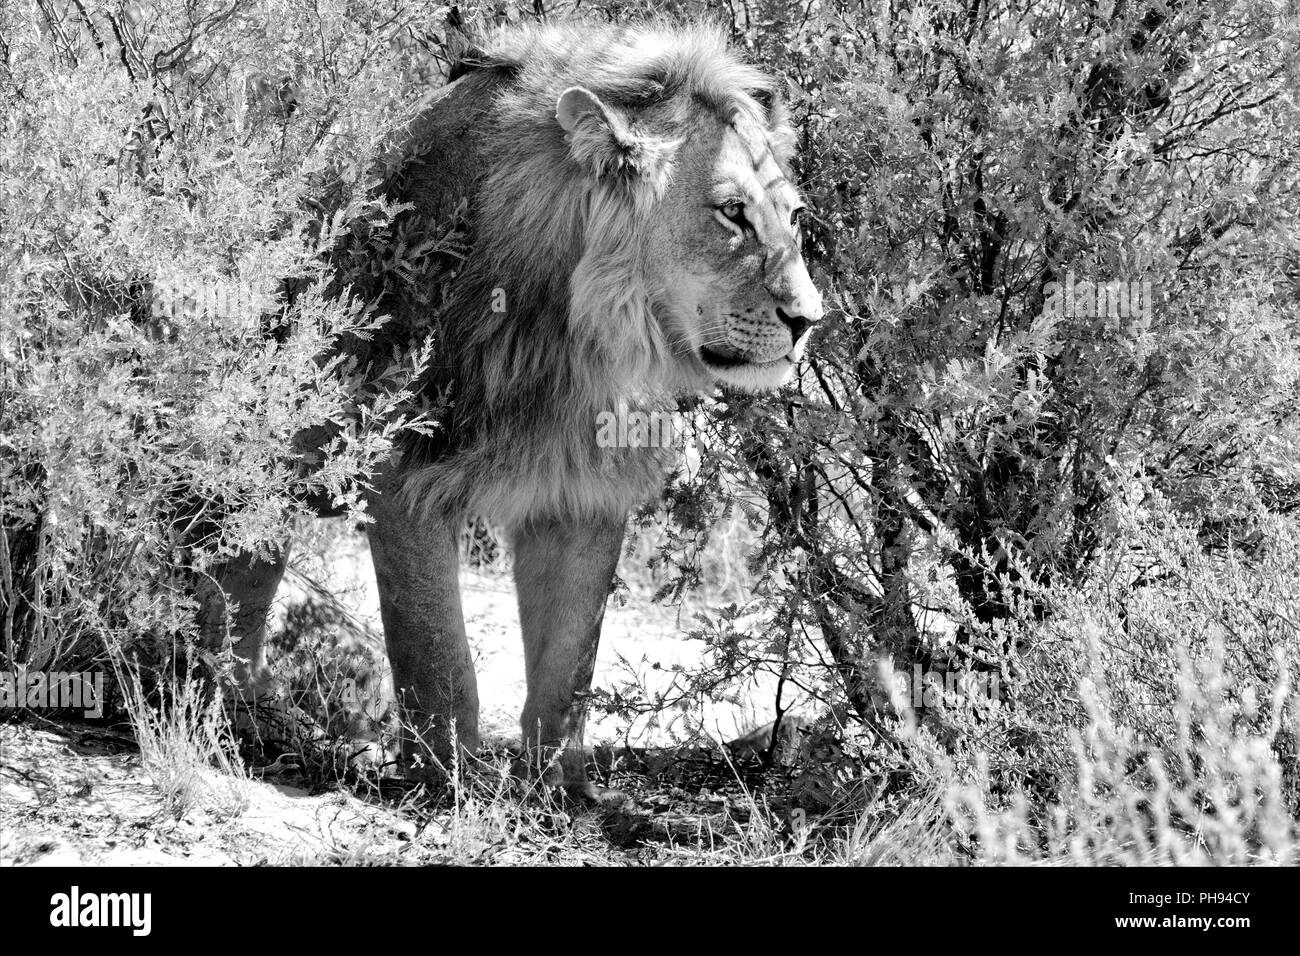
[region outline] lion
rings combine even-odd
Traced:
[[[791,174],[795,137],[773,80],[739,58],[715,28],[654,23],[631,26],[572,23],[503,29],[458,65],[409,129],[410,145],[384,190],[432,223],[463,207],[468,224],[466,261],[435,308],[421,283],[392,283],[381,304],[399,328],[426,329],[438,353],[422,390],[444,410],[434,434],[409,436],[394,453],[368,498],[369,534],[394,689],[412,732],[403,743],[404,758],[447,761],[455,740],[470,753],[478,747],[478,691],[459,599],[457,533],[467,516],[479,515],[508,530],[523,637],[527,692],[521,722],[525,753],[547,783],[598,801],[603,794],[588,781],[582,745],[585,708],[604,614],[630,511],[659,491],[672,464],[672,449],[600,447],[596,417],[620,408],[672,409],[680,398],[724,388],[774,390],[790,379],[824,308],[801,254],[800,219],[805,207]],[[220,574],[221,602],[236,603],[234,646],[250,684],[263,672],[265,618],[284,567],[285,550],[275,559],[240,557]]]

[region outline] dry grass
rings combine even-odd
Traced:
[[[164,811],[177,819],[198,808],[220,816],[237,816],[248,807],[249,776],[232,743],[230,720],[219,695],[212,694],[211,687],[194,675],[178,677],[149,694],[145,689],[139,670],[121,658],[114,660],[116,676],[140,751],[141,762],[161,793]]]
[[[412,840],[395,850],[391,840],[355,841],[302,856],[302,862],[367,865],[439,862],[473,865],[623,864],[794,865],[1282,865],[1299,863],[1296,667],[1300,642],[1293,608],[1300,605],[1300,583],[1290,571],[1300,559],[1300,535],[1280,525],[1248,562],[1235,555],[1212,557],[1174,527],[1137,524],[1127,552],[1102,566],[1095,581],[1053,593],[1050,617],[1012,622],[1022,672],[1009,701],[993,712],[950,710],[919,722],[907,711],[889,736],[872,736],[826,719],[804,739],[793,760],[766,772],[719,755],[704,775],[655,769],[690,760],[670,750],[614,762],[614,782],[637,797],[639,810],[619,816],[576,809],[511,776],[510,754],[494,752],[468,766],[446,767],[449,784],[437,793],[407,791],[395,801],[373,771],[337,773],[337,760],[299,760],[300,766],[333,768],[308,783],[348,787],[391,806],[415,824]],[[238,813],[250,784],[242,764],[231,752],[225,714],[192,678],[166,688],[159,708],[127,670],[128,705],[145,763],[174,814],[201,804]],[[310,656],[322,714],[337,711],[337,680],[319,680],[324,656]],[[296,742],[297,751],[336,745],[335,735]],[[1141,561],[1145,584],[1115,587]],[[634,583],[637,600],[647,599],[654,582]]]

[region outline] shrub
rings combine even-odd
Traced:
[[[49,668],[111,648],[155,656],[193,639],[192,582],[230,554],[276,546],[311,494],[357,513],[360,489],[406,421],[400,407],[424,357],[419,351],[397,357],[377,376],[330,352],[342,336],[367,338],[383,321],[355,300],[330,294],[330,251],[356,225],[380,225],[391,212],[368,198],[369,177],[381,144],[438,66],[411,39],[427,26],[417,12],[325,1],[306,17],[294,3],[197,3],[167,0],[150,6],[20,2],[1,11],[3,125],[0,134],[0,268],[4,275],[0,315],[0,489],[0,582],[6,663]],[[307,429],[331,429],[334,436],[310,461],[291,439]]]

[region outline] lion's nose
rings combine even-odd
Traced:
[[[793,314],[786,312],[783,308],[777,307],[776,314],[781,321],[789,329],[792,337],[792,342],[797,342],[816,320],[800,314]]]

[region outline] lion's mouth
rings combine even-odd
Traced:
[[[772,367],[791,360],[789,356],[782,356],[772,360],[764,361],[758,361],[738,355],[725,355],[707,347],[702,346],[699,351],[700,358],[709,367],[721,370],[749,367],[765,368]]]
[[[734,368],[750,364],[746,358],[738,355],[725,355],[707,347],[700,347],[700,356],[706,364],[716,368]]]

